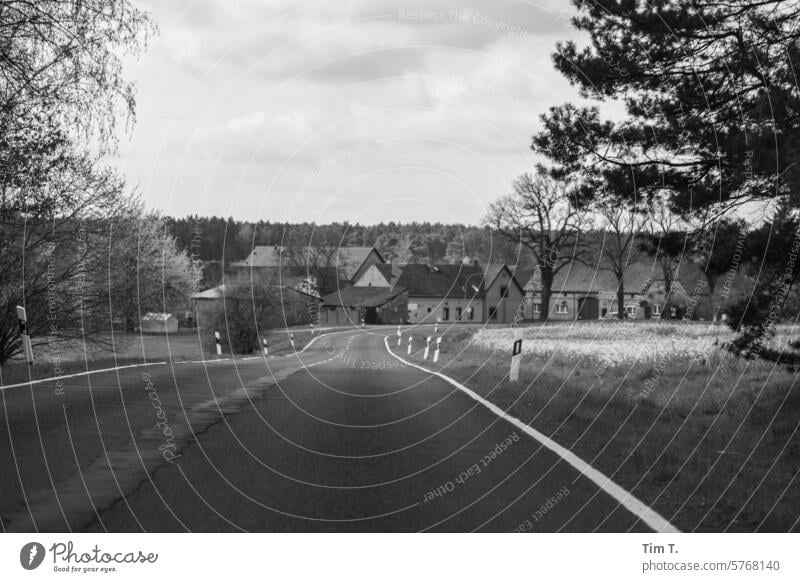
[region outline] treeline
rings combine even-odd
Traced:
[[[194,215],[181,218],[167,218],[166,222],[179,247],[203,261],[238,261],[247,257],[255,245],[295,245],[375,246],[387,261],[394,259],[401,263],[448,263],[460,261],[466,255],[483,263],[498,262],[529,264],[530,256],[518,257],[517,245],[492,233],[489,229],[476,226],[422,222],[403,224],[392,222],[367,225],[344,223],[321,225],[306,222],[294,224],[265,221],[252,222],[219,217],[202,217]]]

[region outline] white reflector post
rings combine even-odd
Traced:
[[[397,334],[397,346],[400,347],[402,338],[401,328],[402,327],[398,326],[396,334]]]
[[[221,341],[220,333],[216,330],[214,333],[215,338],[216,350],[217,355],[221,355],[222,354]]]
[[[512,350],[511,366],[510,371],[509,380],[512,382],[517,382],[519,378],[519,372],[522,348],[521,329],[518,327],[514,327],[514,340]]]
[[[428,359],[431,340],[431,336],[426,337],[426,345],[424,351],[423,359],[426,360]]]
[[[16,308],[23,347],[27,363],[30,365],[34,364],[34,358],[30,336],[28,332],[26,311],[24,307],[18,305]]]
[[[440,350],[441,336],[437,338],[436,342],[436,346],[434,352],[433,361],[434,363],[438,362]]]
[[[294,337],[293,333],[290,333],[290,343],[293,350],[295,349],[295,344]]]
[[[412,336],[409,336],[408,339],[407,354],[410,355],[411,355],[412,343]]]
[[[438,333],[439,323],[439,319],[437,318],[435,322],[434,331],[434,333]]]
[[[267,338],[263,338],[262,341],[263,349],[263,353],[264,355],[268,355],[268,342]]]

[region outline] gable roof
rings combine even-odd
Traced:
[[[339,307],[377,307],[393,299],[406,291],[401,288],[390,289],[383,287],[358,287],[350,285],[342,288],[326,296],[322,299],[323,305]]]
[[[524,287],[516,277],[514,273],[506,264],[502,263],[498,264],[488,264],[485,269],[484,286],[487,290],[492,286],[499,275],[504,271],[508,272],[511,280],[517,286],[520,291],[524,293]]]
[[[254,247],[248,257],[242,261],[236,262],[233,266],[242,267],[275,268],[284,267],[289,264],[289,258],[285,252],[286,247],[279,245],[260,245]],[[375,252],[381,263],[386,262],[375,247],[352,247],[344,246],[336,249],[336,253],[333,257],[333,266],[339,267],[346,279],[351,279],[366,260],[371,253]]]
[[[560,270],[555,276],[552,287],[552,292],[576,292],[581,293],[614,292],[617,288],[617,281],[612,271],[597,264],[588,265],[575,261]],[[631,263],[626,270],[623,281],[625,293],[645,293],[655,283],[663,283],[663,277],[660,266],[654,259],[643,259]],[[680,266],[674,282],[676,289],[693,289],[699,281],[707,281],[706,275],[698,265],[688,261],[683,261]],[[535,290],[541,288],[540,283]]]
[[[527,287],[537,270],[532,268],[515,268],[513,272],[515,278],[522,288],[526,288]]]
[[[411,297],[454,298],[481,297],[485,294],[483,268],[471,265],[428,265],[411,264],[402,266],[402,271],[395,286],[405,288]]]

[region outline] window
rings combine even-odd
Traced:
[[[507,295],[508,287],[506,286],[501,286],[500,289],[500,293],[501,299],[505,298]]]
[[[629,317],[633,317],[636,315],[637,311],[637,306],[635,305],[628,305],[624,307],[627,314]]]
[[[492,305],[489,309],[489,319],[494,321],[497,317],[497,307]]]
[[[427,313],[431,313],[432,309],[433,308],[429,307],[427,309]]]
[[[557,304],[556,309],[556,313],[561,314],[565,314],[569,313],[568,305],[567,301],[563,301],[559,304]]]
[[[661,311],[661,306],[658,304],[653,304],[652,306],[651,313],[654,315],[660,315]]]
[[[533,313],[537,314],[541,313],[541,303],[533,303]]]
[[[462,319],[462,308],[460,307],[456,307],[455,313],[456,319],[457,321]]]
[[[443,307],[442,312],[442,319],[445,321],[449,320],[449,314],[450,312],[449,307]]]
[[[469,317],[470,320],[474,320],[474,308],[471,306],[466,309],[468,309]]]

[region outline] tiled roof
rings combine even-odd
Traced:
[[[613,272],[606,268],[602,268],[596,264],[588,265],[578,262],[574,262],[561,269],[554,279],[552,292],[615,292],[617,287],[617,282]],[[626,293],[643,293],[654,283],[664,281],[660,266],[654,260],[645,258],[630,264],[626,270],[623,283]],[[693,289],[699,280],[706,282],[707,278],[698,265],[684,260],[675,279],[683,288]]]
[[[478,266],[470,265],[438,265],[434,266],[411,264],[402,266],[402,272],[395,286],[405,288],[411,297],[457,298],[470,297],[482,297],[484,293],[484,269]],[[477,287],[477,294],[473,287]]]
[[[376,265],[376,267],[385,280],[391,285],[392,277],[393,265],[389,264],[379,264],[381,265]],[[396,267],[393,268],[396,270]]]
[[[243,267],[270,267],[274,268],[285,266],[290,262],[283,246],[275,245],[267,246],[257,246],[253,248],[250,255],[243,261],[234,263],[234,266]],[[378,251],[371,247],[339,247],[334,258],[334,266],[338,266],[346,278],[351,279],[373,250]]]
[[[357,287],[350,285],[328,295],[323,298],[323,304],[328,306],[363,307],[376,307],[382,305],[404,292],[404,289],[397,288],[393,289],[377,287]]]
[[[531,280],[533,276],[537,269],[518,268],[513,271],[515,278],[522,287],[525,288]]]
[[[285,265],[287,261],[286,257],[282,256],[284,247],[276,246],[257,246],[253,248],[249,256],[244,260],[234,264],[235,266],[254,267],[279,267]]]

